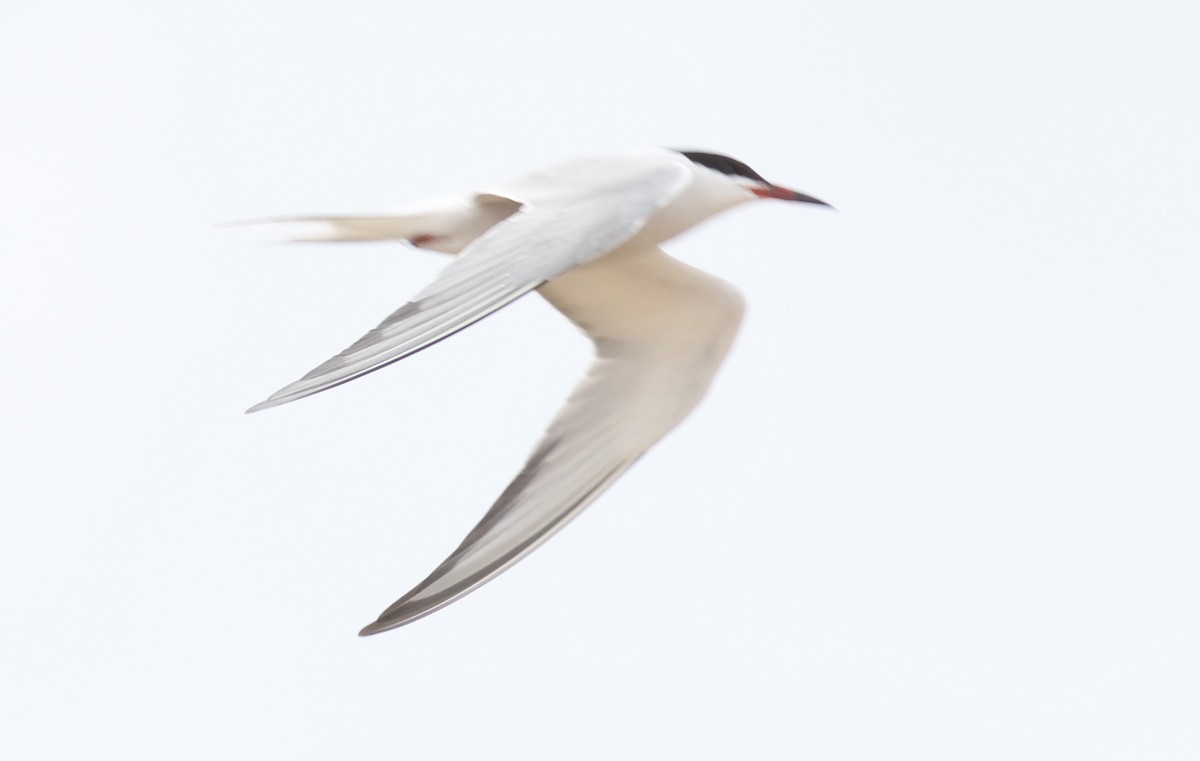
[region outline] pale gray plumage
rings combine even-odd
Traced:
[[[656,245],[727,207],[762,196],[820,204],[815,198],[769,184],[743,164],[720,156],[655,149],[567,163],[465,198],[444,199],[391,216],[291,218],[324,228],[305,239],[330,240],[408,239],[430,249],[460,254],[434,282],[356,343],[249,411],[283,404],[345,382],[425,348],[536,289],[596,342],[597,358],[519,474],[475,528],[440,566],[360,633],[372,634],[419,619],[477,588],[532,551],[591,502],[698,403],[733,341],[743,309],[742,298],[730,284],[668,257]]]

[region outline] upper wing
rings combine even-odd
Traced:
[[[359,633],[369,635],[400,626],[428,614],[481,586],[532,551],[582,510],[699,402],[734,338],[742,312],[742,299],[729,284],[672,259],[657,249],[623,250],[581,267],[542,287],[541,293],[594,338],[598,355],[582,383],[577,387],[518,476],[455,551],[423,581]]]
[[[621,176],[610,183],[544,199],[539,205],[526,206],[473,242],[423,291],[347,349],[247,411],[252,412],[296,400],[345,382],[414,353],[478,321],[549,280],[620,246],[640,230],[652,215],[676,197],[691,175],[682,165],[668,164]]]

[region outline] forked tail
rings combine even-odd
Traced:
[[[423,234],[423,229],[429,222],[424,215],[335,216],[305,215],[259,219],[230,223],[223,227],[250,227],[259,228],[269,234],[269,239],[281,242],[312,242],[409,240]]]

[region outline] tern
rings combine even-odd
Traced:
[[[711,153],[654,148],[572,161],[476,192],[411,206],[393,214],[370,216],[296,216],[265,221],[307,224],[308,232],[291,240],[324,241],[404,241],[423,249],[458,255],[428,287],[345,350],[247,411],[252,412],[284,404],[344,383],[427,348],[535,290],[594,341],[596,359],[550,425],[523,468],[457,548],[423,580],[359,632],[365,636],[402,626],[425,616],[470,593],[522,559],[582,511],[699,403],[731,346],[744,312],[744,299],[731,284],[670,257],[658,245],[723,210],[755,199],[774,199],[829,206],[817,198],[773,184],[741,161]]]

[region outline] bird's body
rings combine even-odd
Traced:
[[[586,377],[571,395],[524,468],[457,550],[425,579],[361,632],[369,634],[403,625],[460,598],[515,563],[570,520],[691,411],[703,396],[736,335],[744,306],[740,293],[726,282],[669,257],[658,245],[724,209],[760,196],[822,204],[815,198],[769,184],[744,164],[718,155],[651,149],[612,156],[577,160],[464,197],[441,199],[382,217],[299,217],[281,220],[318,227],[302,240],[406,240],[423,248],[460,255],[430,286],[351,347],[250,410],[274,406],[341,384],[435,343],[535,289],[595,341],[597,356]]]

